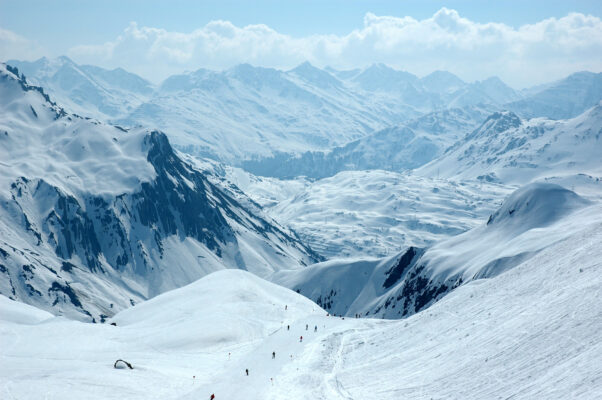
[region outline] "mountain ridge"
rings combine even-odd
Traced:
[[[102,321],[119,310],[168,290],[184,285],[210,272],[225,268],[241,268],[265,276],[279,268],[300,268],[321,258],[302,243],[294,232],[279,225],[255,208],[251,210],[210,181],[201,172],[182,160],[170,145],[167,137],[159,131],[140,129],[130,131],[57,111],[57,106],[46,96],[2,64],[0,68],[0,107],[3,111],[0,123],[2,154],[0,189],[0,272],[3,276],[0,293],[72,318]]]

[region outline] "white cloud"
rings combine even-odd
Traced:
[[[3,62],[9,59],[15,59],[30,60],[41,56],[43,52],[35,43],[11,31],[0,28],[0,53]]]
[[[236,26],[230,22],[217,20],[189,33],[174,32],[152,27],[141,27],[132,22],[120,36],[109,42],[95,45],[82,45],[71,48],[67,54],[79,62],[115,67],[120,66],[157,81],[171,74],[201,68],[223,69],[244,62],[256,65],[280,68],[290,68],[306,60],[318,66],[330,65],[336,68],[353,68],[381,62],[422,76],[438,69],[450,70],[467,80],[483,79],[495,74],[512,85],[520,87],[560,78],[578,70],[602,71],[602,21],[597,17],[574,13],[558,19],[552,18],[516,28],[500,23],[478,23],[462,17],[454,10],[443,8],[430,18],[419,20],[409,17],[378,16],[368,12],[364,18],[363,26],[345,35],[317,35],[294,37],[280,33],[265,25]]]

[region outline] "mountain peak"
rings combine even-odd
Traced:
[[[511,111],[502,111],[500,112],[496,112],[490,115],[485,121],[483,125],[488,125],[489,129],[492,129],[497,132],[502,132],[512,128],[518,128],[522,123],[520,117]]]
[[[317,68],[313,66],[310,62],[306,60],[306,61],[303,62],[299,64],[299,65],[292,69],[292,71],[296,70],[311,69],[317,69]]]
[[[68,57],[64,55],[61,56],[57,57],[57,60],[65,64],[75,65],[77,64]]]
[[[287,72],[288,73],[296,76],[304,80],[320,87],[337,87],[341,86],[341,82],[335,77],[330,73],[314,66],[307,61],[306,61],[293,69]]]
[[[439,70],[436,70],[420,79],[420,80],[424,87],[431,91],[438,92],[452,92],[460,88],[465,85],[465,82],[451,72]]]
[[[521,229],[530,229],[547,226],[558,220],[565,215],[573,211],[588,205],[589,201],[581,197],[572,191],[555,184],[537,182],[526,185],[514,192],[488,220],[487,225],[513,224],[520,224]]]
[[[382,63],[374,63],[352,79],[356,82],[364,89],[369,90],[392,91],[396,91],[405,88],[408,83],[413,83],[418,81],[418,77],[408,72],[394,69]]]
[[[424,79],[429,77],[432,78],[445,78],[450,79],[448,78],[455,79],[460,79],[454,74],[448,71],[442,70],[435,70],[421,79]]]

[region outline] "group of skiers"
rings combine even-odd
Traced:
[[[273,361],[276,357],[276,352],[272,350],[272,359]],[[245,375],[249,377],[249,369],[245,367]],[[215,398],[215,394],[211,394],[211,395],[208,400],[214,400]],[[314,325],[314,332],[318,332],[318,325]],[[291,326],[287,325],[285,330],[290,331],[291,330]],[[305,324],[305,330],[308,331],[309,329],[309,324]],[[299,336],[299,342],[302,343],[303,341],[303,336]],[[274,378],[270,378],[270,382],[274,385]],[[288,305],[285,305],[284,308],[285,311],[288,310]],[[230,358],[231,353],[228,353],[228,361]],[[355,318],[359,318],[357,313]],[[291,361],[293,357],[291,353]],[[330,313],[325,315],[330,316]]]
[[[276,354],[274,350],[272,353],[272,359],[276,359]],[[247,368],[246,367],[245,372],[246,376],[249,376],[249,369]],[[210,400],[214,400],[216,395],[212,394],[211,393]],[[316,324],[314,327],[314,332],[317,332],[318,328]],[[305,329],[307,331],[309,330],[309,326],[310,325],[306,324]],[[231,353],[229,351],[228,355],[228,359],[232,358],[231,357]],[[287,325],[287,331],[290,331],[290,325]],[[300,340],[298,341],[302,342],[303,340],[303,336],[300,336]],[[288,305],[285,305],[285,311],[288,310]],[[272,384],[273,386],[273,378],[269,378]],[[292,360],[292,356],[291,354],[291,358]]]

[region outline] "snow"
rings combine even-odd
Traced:
[[[466,83],[446,72],[421,79],[406,72],[395,70],[382,64],[370,66],[351,75],[327,69],[320,69],[306,62],[288,72],[242,64],[224,71],[199,70],[171,76],[156,88],[144,79],[120,69],[110,70],[78,64],[64,56],[54,60],[42,59],[32,62],[8,61],[24,71],[31,81],[45,87],[51,95],[70,111],[109,122],[133,126],[151,126],[165,131],[179,148],[193,154],[239,164],[241,160],[269,156],[280,152],[296,154],[313,150],[323,151],[426,113],[446,107],[463,107],[484,104],[498,105],[521,98],[520,94],[493,78],[482,82]]]
[[[534,183],[515,191],[490,218],[487,224],[482,225],[465,233],[435,244],[426,252],[422,260],[432,272],[432,279],[445,279],[460,273],[465,281],[474,277],[488,277],[499,274],[509,267],[517,264],[517,260],[523,259],[580,230],[585,226],[601,222],[599,217],[601,208],[599,203],[593,204],[571,191],[554,184]]]
[[[460,233],[476,226],[499,206],[504,198],[512,191],[512,187],[487,182],[471,181],[456,182],[448,180],[378,170],[362,171],[344,171],[332,177],[310,182],[303,179],[289,180],[257,177],[235,168],[226,168],[225,176],[264,207],[265,211],[282,224],[290,226],[315,250],[329,258],[350,258],[364,256],[375,257],[391,255],[410,245],[421,247]]]
[[[11,300],[4,296],[0,295],[0,320],[4,323],[12,323],[24,325],[32,325],[54,317],[52,314],[29,305]]]
[[[183,152],[225,160],[234,164],[291,161],[274,176],[295,176],[289,180],[255,176],[241,169],[170,152],[155,154],[165,165],[164,184],[181,200],[189,191],[206,193],[206,206],[216,210],[217,226],[201,227],[203,234],[227,237],[217,249],[182,233],[142,225],[121,195],[136,193],[160,174],[149,161],[149,131],[141,127],[125,130],[96,120],[68,114],[0,64],[0,265],[2,293],[74,318],[102,317],[103,325],[65,319],[0,295],[0,397],[4,399],[39,398],[199,399],[215,393],[217,399],[346,399],[499,398],[602,398],[602,312],[599,299],[602,280],[602,195],[600,74],[577,73],[562,81],[518,93],[496,78],[469,84],[442,70],[422,78],[381,65],[350,71],[323,70],[306,63],[288,71],[242,65],[221,72],[202,70],[171,77],[158,88],[126,71],[80,66],[65,58],[20,64],[68,108],[102,120],[165,128]],[[306,267],[312,255],[288,228],[279,228],[266,214],[299,232],[301,238],[331,260]],[[136,247],[136,260],[120,269],[111,264],[123,250],[116,237]],[[72,222],[64,237],[74,236],[84,251],[64,252],[58,231]],[[90,261],[88,228],[102,233],[101,248]],[[184,207],[164,215],[183,226]],[[113,368],[117,358],[132,362],[134,370]],[[373,316],[361,319],[327,316],[323,307],[336,314]],[[104,209],[91,199],[120,199]],[[207,180],[194,178],[195,167],[207,171]]]
[[[376,316],[384,318],[404,318],[430,306],[460,286],[474,280],[498,276],[533,257],[542,251],[588,227],[602,223],[602,202],[588,200],[569,190],[554,184],[544,183],[533,183],[517,190],[488,218],[483,219],[479,225],[461,234],[442,239],[424,248],[409,247],[397,254],[380,258],[337,259],[311,265],[307,268],[294,271],[279,271],[272,275],[271,280],[307,296],[332,313],[339,315],[353,316],[357,314]]]
[[[281,268],[298,268],[320,259],[289,230],[278,226],[241,192],[232,197],[206,180],[205,175],[180,159],[162,133],[141,128],[126,130],[66,113],[38,88],[27,84],[3,63],[0,68],[0,247],[0,293],[57,314],[83,320],[103,320],[139,301],[187,284],[209,273],[226,268],[238,268],[266,276]]]
[[[216,398],[277,399],[452,398],[575,398],[594,399],[602,395],[602,343],[598,334],[602,326],[599,299],[602,271],[602,225],[599,221],[556,243],[529,260],[501,275],[462,286],[428,309],[402,321],[326,317],[324,311],[297,294],[264,281],[243,271],[219,271],[187,286],[138,305],[115,316],[117,326],[89,324],[55,318],[32,325],[5,320],[0,327],[0,375],[4,383],[0,390],[1,398],[82,398],[95,399],[125,397],[130,399],[207,398],[214,392]],[[132,363],[135,369],[113,369],[113,363],[118,357]],[[4,308],[23,308],[20,304],[3,299]]]
[[[146,159],[147,150],[143,145],[144,138],[149,131],[141,128],[126,132],[109,125],[101,124],[96,121],[70,116],[56,119],[56,109],[34,90],[24,91],[13,74],[7,71],[5,65],[0,65],[0,73],[5,76],[0,93],[0,194],[7,197],[10,184],[17,178],[23,176],[30,179],[43,178],[51,184],[63,188],[71,194],[91,193],[108,196],[131,192],[139,187],[140,183],[154,179],[155,172]],[[29,111],[35,109],[37,116]]]
[[[66,56],[62,56],[55,59],[42,58],[32,62],[24,61],[10,60],[6,63],[17,68],[34,84],[43,87],[50,92],[51,97],[58,101],[71,112],[84,116],[92,117],[104,120],[126,113],[147,100],[154,90],[153,85],[139,76],[128,72],[120,68],[109,70],[89,65],[78,65]]]
[[[558,179],[577,174],[588,174],[598,183],[602,174],[600,155],[602,151],[602,105],[598,104],[575,118],[557,121],[539,118],[524,121],[512,112],[494,113],[478,128],[452,146],[439,158],[416,170],[417,175],[433,177],[438,176],[457,180],[462,179],[477,179],[522,185],[537,180],[552,178]]]

